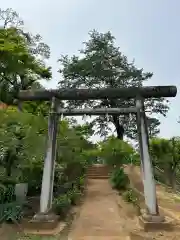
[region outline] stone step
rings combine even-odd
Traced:
[[[103,176],[93,175],[91,176],[87,176],[88,179],[108,179],[110,177],[108,176]]]
[[[95,175],[91,174],[93,175],[87,175],[88,178],[102,178],[100,177],[104,178],[102,177],[109,178],[109,176],[107,175]]]
[[[111,171],[104,169],[99,169],[93,170],[91,169],[86,172],[88,173],[109,173]]]
[[[107,236],[109,237],[105,236],[107,237],[101,236],[85,236],[85,237],[69,238],[67,239],[70,240],[130,240],[132,239],[128,236]]]
[[[88,174],[93,175],[91,174],[98,175],[109,175],[111,173],[107,172],[87,172],[87,176]]]
[[[111,172],[107,171],[87,171],[87,173],[93,173],[98,174],[96,173],[103,174],[109,174]]]
[[[105,173],[88,173],[87,176],[111,176],[109,174]]]
[[[99,165],[101,166],[97,165],[98,166],[95,165],[91,165],[93,166],[89,166],[88,168],[95,169],[109,169],[110,167],[106,165]]]
[[[110,175],[109,174],[101,173],[88,173],[87,176],[105,176],[109,177]]]
[[[107,169],[89,169],[86,171],[91,172],[109,172],[111,170]]]
[[[89,166],[91,167],[88,167],[88,169],[110,169],[110,167],[106,166],[102,166],[98,167],[94,166],[96,167],[92,166]]]
[[[85,175],[90,176],[110,176],[110,174],[106,173],[88,173]]]

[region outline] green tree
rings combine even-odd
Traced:
[[[176,174],[179,167],[180,159],[180,139],[178,138],[167,139],[159,138],[155,138],[150,141],[150,151],[152,158],[153,161],[153,165],[158,167],[164,171],[164,178],[167,184],[173,187],[175,187],[176,179]]]
[[[100,154],[101,158],[103,158],[105,162],[111,165],[119,166],[119,165],[131,163],[131,158],[132,160],[134,153],[135,155],[135,151],[131,145],[124,141],[116,138],[114,137],[109,137],[107,140],[103,141],[100,145]]]
[[[44,158],[46,153],[46,149],[48,126],[47,118],[40,114],[39,116],[26,112],[18,112],[15,107],[9,108],[5,110],[0,110],[0,167],[1,173],[5,171],[5,176],[8,180],[10,175],[14,179],[21,177],[21,180],[28,182],[30,194],[35,194],[36,191],[40,191],[42,177]],[[75,128],[71,126],[68,121],[66,119],[59,121],[57,136],[57,150],[55,178],[57,180],[64,181],[61,174],[69,180],[75,180],[88,161],[87,158],[87,151],[90,151],[93,147],[95,150],[95,146],[88,141],[84,136],[79,134]],[[55,182],[57,188],[59,183]],[[0,181],[2,181],[1,177]]]
[[[121,53],[120,48],[115,46],[115,39],[110,32],[103,34],[94,30],[89,33],[91,39],[84,43],[84,48],[80,51],[80,55],[70,57],[66,56],[62,56],[59,61],[61,65],[59,72],[62,74],[63,78],[59,83],[59,87],[80,88],[84,87],[87,88],[99,88],[109,87],[118,88],[116,87],[142,86],[144,82],[151,78],[153,74],[149,72],[144,72],[143,69],[138,69],[133,62],[129,62],[126,56]],[[109,116],[109,118],[102,116],[96,117],[93,123],[97,128],[97,134],[106,135],[108,130],[112,131],[109,124],[110,122],[114,125],[118,138],[123,139],[124,131],[126,135],[131,134],[128,132],[136,131],[136,121],[135,116],[131,115],[127,116]],[[127,107],[134,106],[134,100],[121,100],[123,99],[113,100],[106,99],[99,101],[70,101],[68,106],[83,107],[112,107],[110,108],[119,107]],[[151,112],[165,115],[168,109],[166,102],[163,98],[159,99],[147,99],[145,102],[145,109]]]
[[[155,137],[159,134],[160,130],[159,127],[160,125],[160,121],[156,118],[147,116],[146,119],[147,119],[147,123],[149,138],[151,138]],[[138,140],[138,138],[137,129],[133,126],[135,125],[130,125],[127,133],[127,137],[131,138],[132,139]]]
[[[157,118],[153,118],[147,117],[147,123],[149,135],[149,138],[152,138],[157,136],[160,132],[159,125],[160,127],[160,122]]]
[[[0,149],[1,147],[0,164],[4,167],[7,176],[11,176],[13,168],[14,169],[13,173],[14,173],[22,169],[23,166],[30,163],[30,162],[35,160],[39,160],[43,161],[45,151],[45,147],[47,130],[47,121],[42,117],[38,117],[34,115],[26,113],[21,113],[14,109],[9,109],[5,110],[0,110]]]
[[[16,97],[19,90],[26,90],[32,88],[35,83],[37,86],[37,81],[43,79],[47,80],[51,78],[51,68],[45,66],[44,59],[49,57],[49,47],[41,41],[40,35],[33,36],[32,34],[24,32],[23,27],[23,23],[16,12],[11,9],[3,10],[0,9],[0,19],[3,26],[0,30],[0,69],[1,73],[0,78],[0,100],[1,100],[9,104],[12,104],[14,98]]]
[[[78,134],[83,137],[87,139],[91,137],[94,133],[92,122],[91,124],[86,123],[86,124],[81,125],[79,124],[75,125],[74,128],[77,133]]]

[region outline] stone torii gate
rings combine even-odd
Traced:
[[[144,108],[144,99],[149,98],[175,97],[177,93],[177,88],[174,86],[149,86],[147,87],[112,88],[96,89],[69,89],[47,90],[25,91],[21,91],[18,97],[18,101],[33,101],[38,100],[51,101],[51,105],[48,124],[48,141],[44,165],[40,203],[40,212],[36,217],[41,216],[41,218],[48,219],[49,213],[52,207],[54,175],[54,170],[56,155],[56,139],[58,120],[60,115],[68,116],[77,115],[114,115],[135,114],[137,118],[137,128],[139,140],[141,163],[143,178],[145,202],[150,216],[154,216],[159,217],[159,213],[156,196],[156,191],[152,165],[149,153],[148,133],[146,120],[146,116]],[[63,109],[58,106],[58,100],[86,100],[90,99],[92,100],[99,99],[135,99],[135,107],[125,108],[116,108],[74,109]]]

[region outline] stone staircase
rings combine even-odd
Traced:
[[[87,178],[90,179],[108,179],[109,177],[110,171],[110,167],[106,165],[102,164],[95,164],[91,166],[89,166],[87,173]]]

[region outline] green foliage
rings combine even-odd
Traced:
[[[0,29],[0,45],[1,61],[1,66],[0,70],[3,75],[6,76],[10,74],[16,74],[20,75],[24,74],[28,70],[35,72],[36,74],[40,74],[45,77],[45,71],[47,71],[46,75],[47,73],[48,75],[48,70],[46,70],[40,62],[31,54],[30,55],[29,47],[26,40],[22,34],[21,36],[17,28],[12,27],[7,29],[3,28]],[[50,76],[49,74],[48,79]]]
[[[39,195],[41,189],[41,185],[43,170],[43,162],[40,158],[39,161],[37,158],[27,163],[27,165],[22,166],[21,178],[18,180],[21,180],[21,182],[27,182],[28,184],[28,195],[30,196],[34,196]]]
[[[141,211],[140,204],[140,200],[138,195],[137,192],[136,192],[131,188],[127,189],[122,195],[123,199],[127,202],[133,204],[136,209],[137,209],[138,213],[139,215],[140,213],[140,209]]]
[[[77,177],[76,184],[76,185],[81,192],[84,190],[85,186],[85,176],[83,175],[81,176],[78,178]]]
[[[11,185],[3,186],[1,183],[0,188],[0,222],[11,221],[16,221],[21,219],[22,217],[22,206],[18,203],[16,201],[15,190],[15,186]]]
[[[141,164],[140,155],[138,152],[134,152],[136,153],[132,154],[131,159],[131,163],[137,166],[139,166]]]
[[[128,202],[130,203],[134,203],[132,204],[137,205],[139,201],[138,195],[133,189],[129,188],[128,190],[127,188],[127,192],[126,190],[122,195],[123,199]]]
[[[154,118],[147,117],[147,123],[149,135],[149,138],[152,138],[157,136],[160,132],[159,125],[160,127],[160,121],[158,119]]]
[[[18,182],[17,179],[16,179],[12,177],[13,178],[9,177],[8,178],[5,176],[1,176],[0,179],[0,183],[5,186],[9,185],[16,186],[14,185]]]
[[[71,57],[63,55],[59,61],[61,63],[59,72],[64,76],[59,83],[59,87],[80,88],[84,87],[97,89],[109,87],[113,88],[135,86],[142,86],[144,82],[151,78],[153,74],[137,68],[134,62],[129,62],[126,56],[122,54],[119,47],[115,46],[115,39],[110,32],[101,33],[94,30],[89,33],[89,40],[85,42],[83,48],[80,52],[80,55]],[[105,116],[99,116],[92,120],[93,125],[97,130],[96,132],[105,137],[110,129],[112,133],[112,124],[114,127],[118,138],[122,140],[124,132],[129,137],[136,138],[136,116],[128,115],[123,116],[109,116],[108,118]],[[115,100],[105,99],[104,100],[92,101],[93,100],[83,101],[69,101],[68,105],[71,109],[73,106],[80,107],[90,107],[97,108],[108,107],[112,108],[121,107],[134,107],[134,100],[127,100],[119,99]],[[165,115],[168,110],[167,102],[162,98],[160,99],[146,99],[145,104],[145,108],[152,113],[158,113]]]
[[[168,139],[154,138],[152,140],[151,138],[150,145],[150,149],[151,155],[152,155],[154,160],[157,159],[159,159],[163,157],[169,158],[171,155],[171,144],[169,140]]]
[[[17,13],[11,9],[4,10],[0,9],[0,18],[4,23],[4,28],[0,28],[0,73],[1,71],[0,80],[0,100],[9,104],[12,104],[14,99],[17,95],[20,90],[26,90],[32,88],[36,85],[38,80],[45,79],[47,80],[51,78],[51,68],[45,65],[44,59],[49,57],[49,47],[41,41],[40,35],[33,35],[24,31],[23,26],[23,21],[19,17]]]
[[[82,152],[82,154],[86,160],[87,162],[87,164],[91,165],[91,164],[99,162],[98,161],[98,160],[101,156],[101,151],[99,147],[95,145],[92,145],[91,148],[87,149]]]
[[[87,139],[93,135],[94,134],[93,125],[94,124],[87,124],[87,123],[83,125],[75,125],[74,128],[76,132],[78,135]]]
[[[69,190],[67,194],[69,197],[71,201],[72,206],[73,205],[76,205],[78,202],[81,196],[81,191],[79,190],[78,189],[75,185],[71,190]]]
[[[71,200],[69,195],[68,194],[64,194],[54,199],[53,207],[56,213],[57,214],[61,216],[63,218],[65,217],[71,206]]]
[[[14,202],[16,198],[15,197],[15,186],[11,185],[7,185],[4,189],[2,188],[1,188],[0,203],[2,204]]]
[[[150,152],[152,157],[153,165],[160,168],[164,171],[164,178],[166,182],[166,184],[172,186],[170,187],[175,187],[176,178],[176,174],[179,168],[180,158],[180,139],[178,138],[167,139],[159,138],[155,138],[150,140]],[[158,175],[156,175],[155,178],[159,180],[163,177]],[[157,174],[157,171],[154,173]]]
[[[77,162],[72,161],[74,162],[69,162],[65,168],[64,169],[64,173],[67,177],[70,182],[71,180],[71,182],[76,180],[78,176],[79,178],[81,175],[82,174],[83,174],[85,170],[84,171],[84,166],[81,164],[82,163],[77,161]]]
[[[125,142],[114,137],[109,137],[108,139],[100,144],[100,150],[101,148],[100,155],[104,160],[107,164],[114,165],[118,165],[127,164],[131,162],[131,159],[135,151],[134,150],[131,145],[126,142]]]
[[[15,109],[0,110],[0,147],[1,151],[0,158],[0,164],[2,175],[0,178],[0,182],[5,184],[6,187],[10,182],[14,185],[20,182],[24,182],[28,183],[28,195],[31,196],[39,195],[40,193],[43,169],[44,157],[45,157],[47,133],[47,118],[45,118],[41,115],[37,116],[33,114],[25,112],[19,112]],[[64,120],[59,123],[57,141],[58,145],[57,149],[57,153],[55,173],[55,184],[54,189],[56,190],[65,183],[69,182],[76,183],[79,188],[83,190],[83,177],[85,173],[87,164],[86,156],[84,152],[91,148],[92,145],[84,138],[72,127],[70,127],[68,121]],[[7,154],[7,152],[13,153],[13,158]]]
[[[23,170],[22,168],[28,164],[30,166],[31,163],[35,161],[42,161],[44,157],[44,153],[45,145],[46,138],[45,133],[47,133],[47,124],[46,119],[41,117],[37,117],[31,114],[24,113],[20,113],[16,111],[0,111],[0,146],[1,150],[0,161],[1,165],[5,168],[7,176],[11,176],[12,172],[12,168],[16,170],[12,174],[19,172]]]
[[[112,172],[111,177],[111,181],[112,187],[118,190],[125,190],[129,185],[129,179],[127,175],[125,173],[123,168],[117,168]]]
[[[19,205],[17,202],[14,202],[10,203],[0,204],[0,221],[1,223],[7,221],[14,221],[12,222],[20,220],[23,216],[22,207],[22,205]]]
[[[36,101],[34,102],[25,102],[23,105],[23,112],[27,112],[33,114],[37,116],[41,115],[45,117],[47,117],[49,115],[50,103],[48,102]]]
[[[178,138],[167,139],[159,138],[153,138],[150,142],[150,152],[153,159],[154,164],[159,165],[157,166],[165,168],[165,165],[170,164],[175,167],[179,164],[180,156],[180,139]]]

